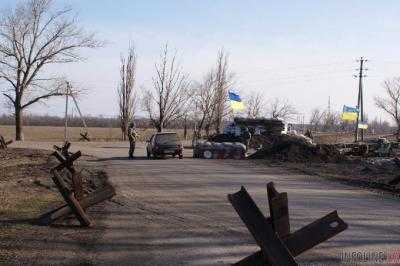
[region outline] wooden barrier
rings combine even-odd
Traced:
[[[76,217],[82,226],[91,226],[92,224],[91,220],[90,219],[85,212],[79,202],[75,197],[74,193],[67,188],[64,182],[59,174],[57,170],[53,170],[53,178],[52,176],[53,181],[58,189],[60,193],[68,205],[72,212]]]
[[[294,259],[298,255],[331,238],[348,228],[347,225],[338,215],[336,210],[304,227],[290,234],[290,228],[288,206],[287,193],[278,193],[275,188],[272,182],[267,185],[269,209],[271,217],[265,218],[243,186],[239,192],[227,196],[229,200],[252,235],[261,249],[261,250],[241,260],[233,265],[240,266],[277,265],[297,265]]]
[[[57,159],[60,163],[59,165],[54,168],[54,170],[59,171],[63,170],[65,168],[68,170],[71,176],[72,189],[78,199],[82,198],[83,194],[83,187],[81,175],[75,169],[73,165],[75,160],[76,160],[81,157],[81,152],[79,151],[70,155],[67,156],[69,157],[65,157],[60,151],[56,150],[53,154]],[[68,155],[68,151],[67,149],[67,153]]]
[[[6,141],[4,137],[1,134],[0,136],[0,149],[4,149],[3,150],[8,148],[8,144],[9,145],[14,142],[12,140],[8,141]]]
[[[63,145],[63,146],[60,147],[56,145],[53,146],[55,150],[59,152],[66,158],[68,158],[70,154],[69,149],[71,147],[71,143],[69,141],[65,141]]]
[[[58,160],[61,163],[51,170],[52,175],[52,179],[63,198],[66,203],[42,215],[38,219],[38,224],[43,225],[50,225],[58,220],[62,220],[72,214],[74,214],[82,226],[91,226],[94,225],[85,211],[88,208],[99,203],[112,198],[116,194],[114,188],[110,185],[97,189],[93,191],[89,190],[89,195],[84,196],[83,184],[81,175],[74,169],[74,161],[81,157],[81,152],[71,153],[68,150],[71,144],[67,143],[62,147],[55,146],[56,151],[53,154]],[[71,184],[69,188],[61,174],[61,171],[66,171],[71,174]]]
[[[116,194],[113,187],[109,185],[109,186],[104,187],[94,191],[88,196],[82,198],[79,202],[82,208],[85,210],[90,207],[97,204],[110,199]],[[50,225],[56,221],[61,220],[72,214],[72,210],[67,203],[61,206],[40,216],[37,222],[41,225]]]
[[[89,136],[88,132],[83,132],[85,133],[80,133],[80,141],[85,141],[89,142],[91,141]]]

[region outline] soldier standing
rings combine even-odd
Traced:
[[[246,146],[246,149],[247,151],[250,147],[250,143],[252,135],[251,134],[248,128],[246,127],[244,127],[242,131],[242,137],[243,141]]]
[[[132,122],[129,124],[128,131],[128,136],[130,145],[129,152],[129,159],[133,159],[134,158],[133,154],[134,155],[135,146],[138,135],[136,131],[134,122]]]

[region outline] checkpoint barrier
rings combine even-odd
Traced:
[[[66,158],[70,156],[69,148],[71,147],[71,143],[69,141],[65,141],[63,145],[63,146],[59,147],[61,146],[54,145],[53,147],[55,151],[55,152],[59,152],[60,153],[65,157],[66,157]],[[54,154],[55,153],[51,154],[54,155]]]
[[[14,142],[12,140],[6,141],[4,137],[1,134],[0,136],[0,149],[3,149],[4,150],[8,148],[8,144],[9,145]]]
[[[111,185],[107,185],[101,188],[94,190],[89,190],[89,194],[85,197],[81,173],[77,172],[73,164],[77,159],[81,157],[81,152],[71,153],[68,150],[72,144],[66,142],[63,147],[59,147],[55,146],[56,151],[52,154],[59,162],[59,164],[51,170],[52,179],[58,190],[66,203],[48,212],[41,215],[38,219],[38,223],[41,225],[50,225],[58,220],[62,220],[73,214],[82,226],[93,227],[93,223],[87,214],[85,210],[90,207],[109,199],[116,195],[115,189]],[[62,172],[69,173],[63,176]]]
[[[213,142],[209,142],[199,142],[194,145],[193,154],[193,158],[216,159],[244,159],[246,151],[246,146],[241,143],[231,143],[227,142],[223,143]]]
[[[233,194],[228,194],[228,199],[249,231],[252,235],[261,250],[233,264],[237,266],[246,266],[271,265],[275,266],[290,265],[298,265],[294,258],[302,253],[327,240],[347,229],[347,225],[338,215],[336,210],[304,227],[292,233],[290,231],[290,226],[287,193],[278,193],[275,188],[273,182],[267,184],[268,201],[270,212],[270,217],[266,218],[259,209],[244,187],[239,191]]]
[[[91,140],[89,136],[89,133],[87,132],[82,132],[84,133],[80,133],[80,139],[78,140],[83,141],[85,141],[90,142]]]

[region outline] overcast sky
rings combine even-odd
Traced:
[[[130,41],[134,42],[138,54],[137,77],[137,87],[150,87],[155,63],[165,42],[177,50],[180,61],[193,80],[198,80],[215,62],[218,50],[222,47],[228,51],[231,69],[236,75],[235,89],[242,92],[242,96],[262,90],[267,100],[276,97],[287,98],[299,111],[307,116],[314,107],[326,107],[330,96],[333,110],[340,111],[343,105],[356,105],[358,81],[353,77],[358,67],[357,57],[363,56],[369,59],[365,81],[366,112],[370,118],[386,117],[374,107],[373,96],[383,94],[381,84],[384,79],[400,75],[400,1],[377,1],[371,0],[353,1],[349,0],[323,1],[242,1],[226,0],[180,1],[84,0],[59,0],[56,5],[71,5],[78,14],[80,25],[98,33],[98,37],[108,42],[105,47],[94,51],[81,51],[87,60],[81,63],[53,66],[48,71],[57,71],[64,74],[78,86],[88,90],[86,97],[81,99],[81,109],[85,114],[111,116],[117,115],[116,88],[119,76],[120,54],[126,52]],[[63,115],[63,100],[49,100],[46,105],[38,105],[30,108],[28,112],[58,115]],[[0,7],[5,8],[13,6],[15,1],[1,0]],[[0,113],[9,112],[5,107],[0,106]]]

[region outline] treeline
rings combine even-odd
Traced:
[[[29,126],[46,126],[63,127],[65,124],[65,119],[64,117],[45,115],[24,115],[24,125]],[[113,128],[120,128],[120,119],[117,117],[89,116],[85,116],[84,119],[88,127]],[[193,128],[195,122],[188,120],[182,119],[175,121],[169,125],[169,128],[174,129],[180,129],[185,127],[185,123],[188,129]],[[146,118],[138,118],[134,120],[137,128],[151,128],[153,127],[150,120]],[[68,119],[68,127],[83,127],[83,123],[80,117],[70,116]],[[0,125],[15,125],[15,118],[11,115],[7,115],[3,114],[0,118]]]
[[[355,131],[355,122],[342,121],[341,117],[341,113],[328,111],[315,108],[311,113],[309,124],[306,127],[315,132],[350,132]],[[389,122],[376,119],[370,121],[367,117],[365,120],[368,124],[367,133],[384,134],[389,134],[397,132],[397,127],[391,126]]]

